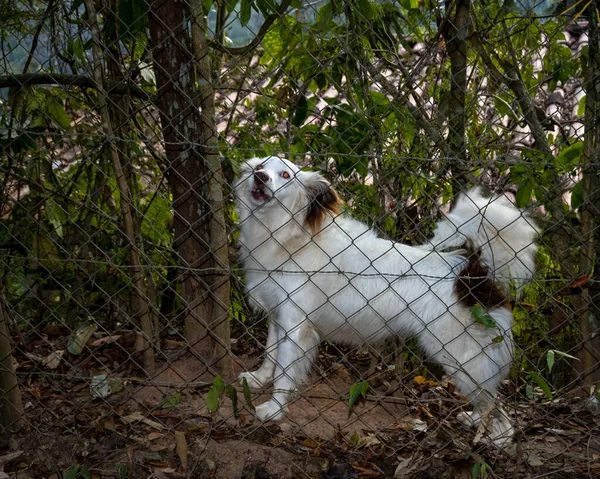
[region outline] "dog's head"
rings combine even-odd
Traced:
[[[238,210],[258,217],[261,221],[270,223],[269,217],[276,216],[281,220],[292,221],[307,228],[314,234],[320,230],[323,221],[329,213],[337,214],[341,203],[337,194],[328,181],[316,172],[302,171],[290,161],[272,156],[271,157],[251,159],[242,165],[240,174],[235,184],[236,201],[238,205]]]

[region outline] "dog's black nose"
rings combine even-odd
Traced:
[[[266,183],[269,181],[269,177],[268,174],[263,171],[256,171],[254,174],[255,180],[256,182],[265,184]]]

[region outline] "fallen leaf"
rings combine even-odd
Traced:
[[[111,395],[111,389],[106,375],[98,375],[91,378],[90,387],[90,396],[94,398],[105,398]]]
[[[312,449],[319,447],[319,443],[314,440],[310,438],[305,438],[305,439],[299,442],[299,444],[305,447]]]
[[[576,278],[570,283],[569,287],[574,289],[575,288],[581,288],[585,286],[589,283],[590,279],[590,275],[589,274],[585,274]]]
[[[44,358],[43,357],[32,353],[26,352],[25,351],[25,356],[35,362],[43,362],[44,360]]]
[[[427,423],[417,418],[408,418],[410,419],[403,420],[399,422],[391,427],[392,430],[399,430],[399,429],[407,431],[412,431],[414,430],[423,432],[427,430]]]
[[[85,325],[76,330],[72,336],[68,338],[67,344],[67,348],[70,353],[74,355],[80,355],[88,341],[97,329],[97,325],[93,323],[91,324]]]
[[[29,391],[32,395],[38,399],[41,399],[41,392],[38,386],[32,387]]]
[[[160,452],[169,449],[169,445],[163,444],[151,444],[149,447],[150,450],[154,452]]]
[[[121,335],[113,335],[111,336],[106,336],[95,340],[90,343],[90,346],[94,347],[98,347],[102,345],[109,344],[113,343],[117,341],[121,338]]]
[[[429,380],[422,376],[416,376],[413,380],[414,383],[418,385],[430,387],[434,387],[438,385],[437,381]]]
[[[350,464],[352,468],[359,472],[359,476],[364,476],[362,477],[371,476],[378,476],[382,475],[379,472],[364,468],[354,463]]]
[[[142,412],[136,412],[127,416],[123,416],[120,418],[124,423],[130,424],[136,422],[141,422],[155,429],[164,430],[165,428],[163,425],[155,421],[153,421],[143,416]]]
[[[2,456],[0,456],[0,469],[3,469],[6,464],[18,458],[23,454],[23,450],[19,450]]]
[[[372,447],[372,446],[381,444],[381,441],[373,434],[369,434],[359,442],[362,447]]]
[[[410,477],[414,477],[414,473],[419,466],[419,461],[415,461],[415,457],[411,457],[407,458],[402,458],[399,463],[395,470],[393,478],[398,479],[402,479]]]
[[[175,431],[176,451],[179,458],[181,462],[182,469],[184,473],[187,471],[187,463],[188,449],[186,437],[184,431]]]
[[[527,458],[527,462],[530,466],[534,467],[538,467],[543,465],[543,463],[539,457],[535,454],[533,453],[529,453]]]
[[[150,433],[149,433],[147,438],[150,442],[151,441],[164,437],[164,434],[156,432],[152,432]]]

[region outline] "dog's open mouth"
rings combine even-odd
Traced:
[[[264,202],[268,201],[271,197],[271,195],[266,190],[266,189],[265,185],[261,184],[255,184],[251,192],[253,199],[259,202]]]

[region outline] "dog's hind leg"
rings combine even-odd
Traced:
[[[277,332],[277,327],[275,323],[272,319],[269,319],[267,343],[265,349],[266,350],[265,357],[262,364],[258,370],[251,372],[244,372],[239,375],[239,380],[241,384],[245,378],[250,388],[260,389],[268,386],[272,382],[275,371],[275,364],[277,352],[278,337]]]
[[[274,379],[273,383],[274,387],[273,395],[269,401],[256,407],[256,416],[263,421],[270,420],[281,420],[286,413],[288,402],[293,391],[301,384],[308,374],[317,351],[320,340],[319,336],[305,315],[299,315],[299,311],[295,308],[289,307],[283,307],[278,312],[278,316],[285,319],[278,322],[278,341]]]
[[[434,323],[432,329],[425,328],[419,336],[422,346],[433,359],[440,363],[455,382],[458,392],[468,398],[474,409],[472,413],[461,413],[458,419],[468,425],[484,427],[483,436],[487,441],[499,446],[507,444],[514,432],[507,414],[496,403],[496,395],[503,379],[508,373],[512,359],[513,345],[512,334],[509,327],[513,315],[508,309],[500,307],[488,312],[498,327],[490,327],[472,322],[470,311],[466,308],[457,313],[466,316],[460,321],[451,312]]]

